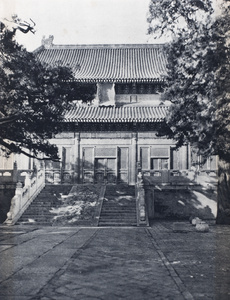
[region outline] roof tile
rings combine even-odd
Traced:
[[[121,81],[127,82],[142,81],[150,81],[163,80],[166,75],[166,56],[161,45],[140,44],[142,45],[91,45],[61,46],[55,45],[50,48],[41,48],[37,51],[35,53],[41,61],[51,64],[59,63],[59,64],[71,67],[75,75],[76,81],[85,82],[97,82],[110,81],[114,82]]]
[[[159,122],[163,121],[165,117],[168,110],[167,106],[140,107],[124,107],[102,106],[97,107],[93,106],[76,106],[70,111],[66,113],[65,117],[65,121],[68,122],[113,122],[111,123],[120,122]]]

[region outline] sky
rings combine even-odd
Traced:
[[[22,44],[30,51],[40,47],[43,36],[54,35],[54,44],[127,44],[150,43],[156,43],[152,36],[147,35],[148,24],[146,20],[147,19],[148,7],[150,0],[0,0],[0,18],[5,18],[9,19],[13,14],[17,14],[20,19],[30,21],[30,17],[36,24],[36,34],[29,33],[25,34],[18,31],[17,36],[17,41]]]

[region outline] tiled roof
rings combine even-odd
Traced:
[[[138,107],[140,106],[134,107],[124,107],[102,106],[76,106],[66,113],[65,118],[66,122],[112,122],[112,123],[119,122],[162,122],[164,119],[169,108],[165,106],[154,106]]]
[[[145,82],[162,81],[166,74],[166,57],[162,45],[143,44],[139,45],[61,45],[53,45],[48,48],[42,47],[35,52],[40,60],[50,64],[60,63],[59,64],[71,67],[75,75],[76,81],[85,82],[102,82],[106,81],[113,82]]]

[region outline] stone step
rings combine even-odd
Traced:
[[[126,219],[119,217],[112,217],[114,218],[103,219],[105,218],[101,218],[100,217],[99,222],[109,222],[107,221],[115,222],[119,221],[120,222],[125,222],[125,223],[133,221],[135,222],[136,220],[136,218],[124,218]]]
[[[60,198],[63,193],[61,193],[53,191],[43,191],[40,193],[41,197],[49,197],[56,198]]]
[[[26,221],[21,221],[15,224],[30,225],[43,225],[52,226],[52,222],[49,220],[41,220],[33,221],[35,220],[31,221],[25,220]]]
[[[21,224],[22,225],[37,225],[35,226],[39,225],[46,226],[51,226],[51,225],[50,221],[46,222],[30,222],[24,221],[26,222],[21,221],[15,224],[17,225]]]
[[[29,213],[33,212],[35,213],[43,211],[49,211],[53,208],[57,207],[59,206],[31,206],[25,211],[27,212],[31,212]]]
[[[35,202],[42,202],[40,203],[45,202],[43,203],[48,202],[60,202],[62,201],[55,197],[47,197],[49,196],[45,197],[41,197],[37,196],[39,197],[35,199]]]
[[[45,220],[49,220],[53,219],[54,216],[48,216],[40,215],[38,216],[28,216],[28,217],[26,216],[21,218],[20,221],[28,221],[28,219],[32,219],[36,221],[43,220],[41,221]]]
[[[136,214],[136,210],[131,210],[133,211],[129,210],[101,210],[101,214],[103,213],[107,214],[111,214],[112,213],[117,214],[121,213],[124,214]]]
[[[135,210],[136,208],[136,206],[111,206],[107,205],[109,206],[102,206],[102,209],[108,210],[107,209],[122,210]]]
[[[48,213],[53,209],[51,208],[56,208],[54,207],[44,207],[46,208],[39,207],[33,208],[35,207],[31,207],[31,209],[27,209],[24,214],[34,214],[34,215],[42,213]]]
[[[42,190],[40,193],[41,196],[43,196],[56,197],[60,195],[60,193],[55,191]]]
[[[42,211],[49,211],[53,208],[57,208],[59,206],[54,206],[55,205],[51,206],[31,206],[25,211],[28,212],[32,212],[36,213]]]
[[[50,215],[54,215],[54,214],[48,211],[41,211],[37,212],[27,212],[23,214],[23,216],[28,217],[34,216],[45,215],[49,216]]]
[[[51,214],[51,210],[49,208],[48,210],[44,210],[40,208],[41,209],[35,210],[26,210],[23,215],[34,215],[47,214]]]
[[[47,196],[44,197],[44,196],[39,195],[39,198],[35,199],[35,201],[37,201],[41,202],[39,201],[44,202],[45,202],[53,200],[51,201],[57,201],[57,198],[56,197],[52,197],[51,195],[51,197]]]
[[[61,201],[48,199],[42,200],[38,199],[33,202],[35,206],[36,205],[44,205],[57,204],[62,203]]]
[[[23,214],[21,218],[30,218],[42,216],[47,216],[54,215],[49,212],[45,212],[31,213],[27,212]]]
[[[31,212],[36,214],[36,213],[44,211],[49,211],[53,208],[55,208],[55,206],[43,206],[45,207],[39,206],[35,206],[37,207],[32,206],[30,207],[26,210],[26,213],[29,213],[27,212],[31,213]]]
[[[37,205],[48,205],[46,206],[51,205],[59,205],[63,202],[55,201],[51,201],[45,200],[47,201],[35,201],[34,200],[33,205],[39,206]]]
[[[121,225],[126,226],[132,225],[133,226],[137,226],[137,222],[135,220],[127,222],[123,222],[119,220],[115,221],[114,220],[110,221],[104,222],[99,222],[98,226],[102,226],[107,225],[105,226],[113,225],[115,226],[119,224],[121,227]]]
[[[121,213],[122,214],[136,214],[136,210],[115,210],[117,211],[113,210],[101,210],[101,215],[102,213],[107,214],[112,214],[110,213],[119,214]]]
[[[34,213],[35,212],[30,212],[26,211],[22,216],[22,217],[24,216],[29,217],[33,216],[37,216],[37,217],[41,215],[43,216],[46,215],[54,215],[56,214],[52,213],[49,211],[36,212]]]
[[[115,208],[117,209],[112,208],[108,208],[104,209],[103,206],[101,211],[105,211],[105,212],[109,211],[120,212],[118,211],[127,212],[135,212],[136,210],[136,208]]]
[[[134,200],[129,202],[124,202],[120,201],[122,202],[116,201],[104,201],[105,206],[106,204],[113,205],[119,205],[124,206],[135,205],[136,203],[136,201]]]
[[[123,218],[128,217],[136,217],[136,213],[131,213],[133,214],[127,213],[118,213],[110,212],[112,213],[107,214],[109,213],[101,213],[101,215],[99,216],[104,217],[110,218],[114,216],[118,216]]]
[[[106,226],[116,226],[114,227],[119,226],[119,227],[121,226],[126,227],[133,226],[131,227],[137,226],[137,223],[117,223],[108,222],[104,223],[99,223],[100,228],[101,227]]]
[[[56,206],[60,204],[57,203],[49,202],[33,202],[33,207],[42,207],[40,206],[46,207],[50,207],[56,205]],[[31,207],[30,205],[29,207]]]
[[[136,204],[136,202],[128,203],[130,204],[124,203],[118,203],[108,202],[104,202],[103,205],[107,206],[105,205],[116,206],[127,206],[127,207],[131,206],[135,206]]]
[[[115,216],[111,217],[106,217],[108,218],[104,217],[102,217],[98,220],[100,221],[104,221],[108,222],[109,221],[113,221],[113,220],[115,221],[119,220],[120,221],[128,222],[132,221],[136,221],[136,217],[122,218],[124,217],[118,216]]]
[[[116,210],[120,209],[124,210],[125,209],[129,210],[132,209],[132,210],[136,209],[136,205],[134,206],[123,206],[119,205],[121,206],[115,205],[117,206],[107,205],[102,205],[102,209],[115,209],[113,210],[117,209]]]
[[[129,217],[123,218],[120,216],[114,216],[110,217],[102,217],[102,218],[100,217],[99,221],[105,221],[112,220],[110,221],[115,220],[115,221],[118,220],[122,221],[127,222],[131,220],[134,221],[132,220],[136,220],[136,218],[134,217]]]

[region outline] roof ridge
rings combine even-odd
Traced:
[[[161,48],[166,44],[148,44],[143,43],[139,44],[54,44],[48,47],[47,49],[101,49],[105,48],[110,49],[119,49],[138,48]],[[39,46],[38,50],[40,48]],[[38,49],[34,50],[35,51]]]
[[[157,104],[159,105],[146,105],[130,106],[122,105],[122,106],[106,105],[98,105],[100,106],[95,105],[91,105],[87,106],[83,105],[82,106],[80,105],[76,105],[76,107],[83,107],[87,109],[96,108],[115,108],[119,109],[124,108],[141,108],[145,107],[147,108],[151,107],[156,108],[154,107],[168,108],[171,106],[169,105],[163,105]]]

